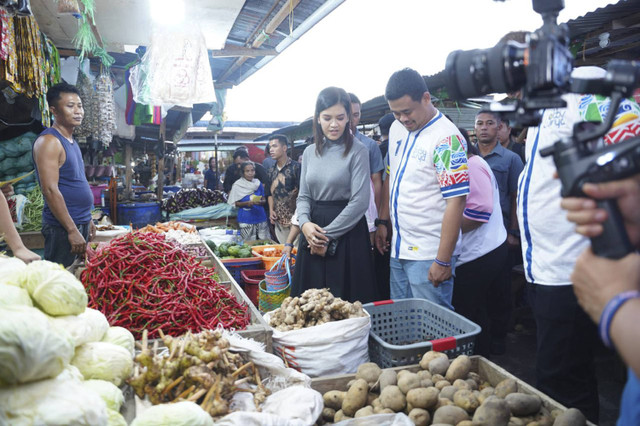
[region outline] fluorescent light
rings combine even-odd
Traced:
[[[152,18],[155,23],[163,25],[169,25],[183,22],[185,17],[185,5],[183,0],[149,0],[149,6]]]
[[[126,44],[124,46],[124,51],[128,53],[136,53],[136,49],[140,46],[136,45],[132,45]]]

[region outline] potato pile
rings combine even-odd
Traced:
[[[269,323],[271,326],[280,331],[289,331],[323,324],[328,322],[367,316],[359,300],[352,304],[339,298],[334,297],[328,289],[308,289],[299,297],[287,297],[282,303],[280,307],[272,312]]]
[[[550,412],[543,406],[539,396],[519,393],[514,379],[505,379],[493,388],[476,373],[471,371],[471,362],[468,356],[462,355],[451,361],[446,354],[429,350],[420,361],[421,370],[416,373],[406,370],[380,369],[375,363],[365,363],[359,367],[355,379],[348,384],[348,391],[333,390],[323,394],[324,408],[319,423],[329,423],[376,414],[403,412],[418,426],[436,425],[469,426],[584,426],[587,420],[578,409],[570,409],[564,412],[557,410]]]

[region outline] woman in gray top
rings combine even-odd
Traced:
[[[303,155],[299,194],[297,201],[297,215],[302,234],[298,249],[298,257],[292,283],[292,295],[298,295],[310,288],[329,288],[333,295],[352,302],[358,300],[365,303],[375,300],[376,294],[370,243],[366,220],[364,215],[369,203],[370,189],[370,178],[368,150],[362,143],[354,139],[349,129],[349,122],[351,114],[350,99],[344,89],[330,87],[321,91],[317,99],[313,123],[315,144],[306,148]]]

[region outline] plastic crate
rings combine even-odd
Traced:
[[[257,306],[258,304],[259,286],[260,282],[264,280],[266,270],[260,269],[262,270],[245,270],[241,271],[241,278],[244,285],[244,290],[247,295],[252,302]]]
[[[241,272],[245,270],[253,270],[257,269],[262,262],[261,258],[249,258],[227,259],[221,259],[221,262],[227,269],[236,282],[241,282]]]
[[[265,256],[265,254],[268,254],[270,249],[278,250],[282,251],[284,248],[284,244],[275,244],[271,245],[267,245],[257,246],[252,247],[252,253],[256,256],[261,258],[263,262],[263,268],[266,270],[270,270],[273,266],[280,258],[280,256]],[[292,254],[295,255],[297,254],[297,248],[294,247],[292,250]],[[291,265],[293,266],[295,263],[295,257],[291,257]]]
[[[380,301],[363,305],[371,317],[371,327],[369,341],[369,354],[372,362],[376,362],[381,368],[387,368],[407,365],[418,364],[423,354],[430,350],[445,352],[450,358],[462,354],[473,355],[475,337],[480,333],[481,329],[477,324],[452,311],[427,300],[415,299],[409,299]]]

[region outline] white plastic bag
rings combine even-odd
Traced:
[[[414,424],[405,413],[396,413],[394,414],[381,414],[351,419],[344,420],[335,424],[335,426],[413,426]]]
[[[153,32],[150,48],[143,57],[141,63],[131,69],[130,80],[134,100],[138,103],[148,105],[174,104],[189,107],[197,103],[206,103],[216,101],[211,69],[204,37],[198,26],[190,22],[177,28],[162,28]]]
[[[311,377],[342,374],[351,374],[357,371],[358,366],[369,361],[368,348],[368,340],[371,323],[368,313],[366,317],[354,318],[331,322],[316,326],[284,332],[273,329],[273,344],[274,352],[284,360],[287,365]],[[270,313],[266,313],[264,317],[269,324]]]

